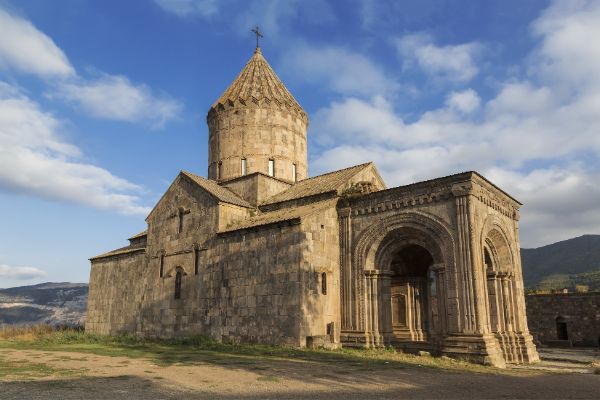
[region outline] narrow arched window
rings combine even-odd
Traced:
[[[321,290],[323,295],[326,295],[327,293],[327,275],[324,271],[321,275]]]
[[[296,164],[294,164],[296,163],[292,164],[292,173],[293,181],[296,182],[297,182],[297,173]]]
[[[164,268],[164,254],[162,253],[160,254],[159,263],[159,277],[163,278]]]
[[[183,232],[184,224],[184,219],[185,213],[183,209],[181,207],[178,211],[178,233],[182,233]]]
[[[220,161],[217,165],[217,178],[218,180],[222,179],[222,162]]]
[[[181,268],[177,268],[175,278],[175,287],[174,298],[176,299],[180,299],[181,297],[182,274],[182,272]]]
[[[244,157],[242,160],[241,158],[241,175],[244,176],[247,174],[247,161]]]

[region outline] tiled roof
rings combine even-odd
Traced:
[[[228,189],[219,185],[215,181],[209,180],[199,176],[193,174],[186,171],[181,171],[181,173],[190,179],[216,198],[220,201],[249,208],[253,208],[248,202],[244,200],[239,197],[234,193]]]
[[[262,54],[260,48],[257,48],[255,52],[238,76],[217,101],[213,105],[211,109],[217,109],[219,105],[224,106],[238,102],[245,104],[250,102],[259,103],[264,101],[269,102],[273,102],[280,106],[284,106],[305,116],[305,112],[275,73]]]
[[[330,192],[337,191],[356,174],[367,167],[372,163],[366,163],[335,171],[303,180],[298,182],[286,190],[266,200],[263,204],[272,204],[291,200]]]
[[[138,252],[142,251],[145,252],[145,247],[126,246],[97,256],[90,258],[90,260],[95,260],[109,257],[121,255]]]
[[[331,199],[323,201],[317,202],[302,206],[282,209],[275,211],[267,212],[245,219],[222,230],[218,233],[223,233],[272,224],[282,222],[296,220],[327,208],[335,207],[338,199]]]

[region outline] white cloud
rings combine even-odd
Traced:
[[[478,74],[479,70],[474,59],[483,47],[479,44],[474,42],[464,44],[440,46],[435,44],[431,35],[420,33],[406,35],[394,41],[397,49],[405,68],[411,68],[416,65],[427,74],[438,79],[446,80],[452,82],[467,82],[473,78]]]
[[[8,68],[45,77],[67,77],[76,74],[62,50],[46,35],[38,30],[28,21],[20,17],[11,14],[0,8],[0,24],[2,31],[0,38],[0,68]]]
[[[399,85],[394,79],[386,75],[382,69],[363,55],[343,48],[328,46],[317,47],[304,44],[299,44],[290,48],[283,56],[282,70],[288,75],[311,84],[325,85],[329,89],[341,94],[350,95],[355,94],[372,96],[370,95],[391,93],[397,90]]]
[[[204,17],[210,17],[218,13],[218,4],[217,0],[155,0],[155,3],[166,11],[171,12],[179,16],[185,17],[189,16],[198,15]]]
[[[61,83],[57,87],[57,92],[49,96],[56,96],[64,99],[68,102],[75,104],[91,115],[97,117],[131,122],[148,123],[154,126],[162,127],[166,121],[173,119],[181,112],[182,104],[166,96],[157,96],[145,85],[134,85],[124,76],[104,75],[95,80],[81,80]]]
[[[61,123],[52,115],[40,109],[39,105],[27,97],[16,88],[4,82],[0,82],[0,189],[29,194],[48,199],[71,202],[102,209],[108,209],[127,214],[147,214],[149,208],[139,205],[140,199],[137,194],[142,190],[139,186],[113,175],[109,171],[81,160],[82,155],[80,150],[60,137]]]
[[[478,109],[480,105],[480,98],[476,92],[472,89],[468,89],[461,92],[451,92],[447,98],[446,103],[449,107],[463,113],[467,114],[472,112]]]
[[[312,161],[317,173],[370,160],[375,161],[390,185],[394,186],[468,170],[477,170],[525,203],[522,214],[521,229],[522,244],[526,246],[540,245],[586,233],[600,233],[600,137],[600,80],[597,73],[600,67],[600,47],[590,39],[587,44],[580,39],[600,36],[600,27],[592,21],[600,20],[600,2],[579,1],[565,2],[557,1],[532,24],[533,31],[542,41],[527,59],[530,76],[503,83],[495,95],[483,102],[474,90],[449,93],[444,106],[424,112],[414,120],[403,118],[390,102],[376,96],[369,101],[351,97],[333,103],[317,112],[311,130],[319,147],[318,152]]]
[[[35,27],[28,21],[8,13],[0,8],[0,24],[2,31],[0,38],[0,68],[9,68],[23,72],[32,73],[45,78],[60,77],[54,84],[55,92],[49,97],[59,97],[77,106],[94,117],[140,123],[148,123],[153,126],[160,127],[178,115],[182,108],[181,104],[165,95],[155,95],[147,85],[131,83],[125,76],[102,74],[97,79],[84,79],[78,75],[61,49],[46,35]]]
[[[47,273],[39,269],[34,267],[18,266],[11,266],[3,264],[0,264],[0,276],[1,278],[21,280],[28,280],[47,276]]]

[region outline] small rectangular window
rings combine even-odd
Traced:
[[[293,181],[296,182],[297,180],[296,164],[294,164],[296,163],[292,164],[292,173]]]
[[[274,176],[274,160],[272,159],[271,158],[268,162],[268,175],[270,176]]]
[[[247,174],[247,161],[245,158],[241,160],[241,175],[244,176]]]

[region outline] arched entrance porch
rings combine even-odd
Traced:
[[[445,292],[447,285],[445,281],[445,262],[439,241],[426,231],[413,227],[400,227],[389,232],[381,242],[376,253],[375,264],[382,277],[381,282],[382,301],[379,305],[379,311],[383,324],[381,328],[385,343],[411,350],[440,350],[441,342],[447,329]]]

